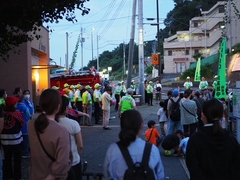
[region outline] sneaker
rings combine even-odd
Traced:
[[[104,130],[111,130],[111,128],[107,127],[103,127]]]

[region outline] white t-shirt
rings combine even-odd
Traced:
[[[76,142],[75,137],[74,135],[80,132],[81,130],[81,128],[77,121],[70,119],[66,117],[62,117],[64,118],[59,118],[59,124],[60,124],[67,128],[68,132],[70,133],[71,143],[71,150],[73,157],[72,166],[73,166],[79,163],[80,161],[80,155],[79,155]]]
[[[102,95],[102,110],[110,110],[110,104],[111,106],[110,102],[112,99],[110,95],[111,94],[109,94],[105,91]]]
[[[160,116],[159,122],[166,122],[167,121],[166,112],[162,109],[164,108],[160,108],[157,113],[158,116]]]

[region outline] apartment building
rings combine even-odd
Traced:
[[[189,68],[190,64],[197,61],[192,57],[195,55],[201,53],[203,57],[207,57],[212,55],[218,53],[219,47],[219,43],[221,39],[224,26],[224,15],[226,2],[217,2],[210,10],[201,12],[201,16],[192,18],[189,23],[189,30],[185,31],[179,31],[174,35],[164,40],[164,73],[180,73],[184,71]]]

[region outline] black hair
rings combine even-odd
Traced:
[[[186,89],[184,92],[184,97],[187,98],[192,94],[192,91],[190,89]]]
[[[170,90],[167,92],[167,96],[172,96],[173,94],[174,93]]]
[[[175,134],[178,134],[183,135],[183,134],[182,130],[177,130],[176,129]]]
[[[24,90],[23,93],[24,96],[26,92],[29,92],[30,95],[30,91],[28,90]]]
[[[214,98],[210,100],[204,102],[202,108],[203,113],[205,116],[207,120],[207,123],[212,123],[213,125],[213,134],[216,135],[221,135],[223,134],[223,130],[221,126],[220,127],[219,119],[220,121],[223,117],[223,107],[222,103],[218,100]]]
[[[42,115],[41,113],[35,121],[34,124],[36,131],[40,132],[38,133],[43,133],[45,129],[48,125],[49,124],[49,120],[46,117],[46,115],[52,115],[57,109],[60,104],[61,106],[61,98],[59,92],[53,89],[47,89],[43,91],[40,97],[39,104],[42,111]]]
[[[21,88],[20,87],[16,87],[13,93],[15,95],[19,94],[17,93],[20,92]]]
[[[159,104],[160,107],[164,107],[165,104],[164,101],[160,101]]]
[[[143,122],[143,120],[141,114],[136,110],[127,110],[122,113],[121,118],[120,124],[121,128],[119,135],[119,138],[122,144],[126,147],[127,147],[131,144],[130,143],[136,140],[136,137],[139,132],[140,129]]]
[[[0,97],[2,98],[6,91],[5,89],[0,89]]]
[[[148,124],[148,128],[150,128],[156,124],[157,123],[153,120],[149,120],[151,121],[148,121],[147,126]]]
[[[65,96],[61,96],[61,98],[62,102],[61,107],[59,111],[59,115],[63,115],[65,113],[67,106],[68,108],[69,103],[69,99]]]

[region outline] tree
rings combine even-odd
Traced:
[[[34,37],[39,38],[38,32],[40,26],[44,23],[58,23],[60,19],[65,19],[71,22],[77,22],[75,12],[75,10],[80,10],[82,15],[88,14],[90,10],[84,6],[85,1],[86,2],[90,0],[25,0],[21,1],[17,0],[5,0],[0,2],[0,56],[3,60],[7,61],[8,57],[9,57],[8,52],[13,49],[16,54],[16,47],[25,42],[31,41]]]

